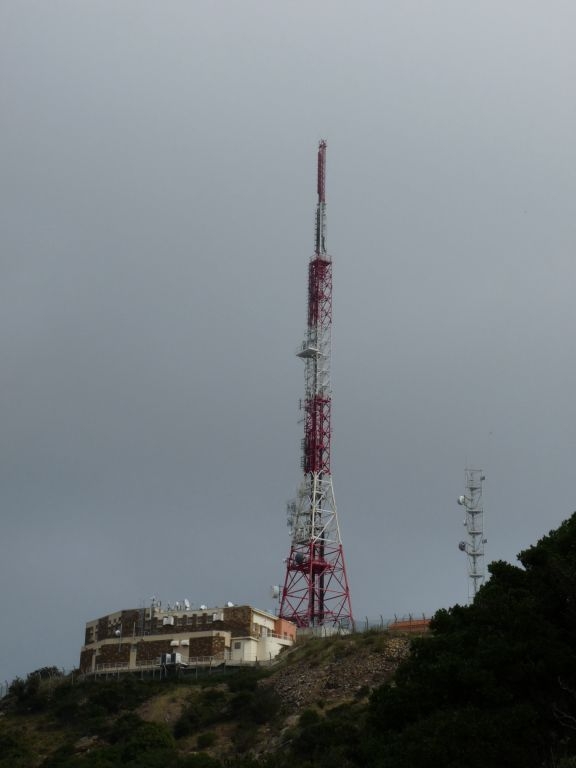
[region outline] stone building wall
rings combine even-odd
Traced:
[[[130,643],[123,642],[121,643],[114,643],[101,645],[98,650],[96,657],[96,664],[114,664],[120,662],[129,662],[130,654]]]
[[[128,610],[123,610],[121,614],[121,622],[123,637],[125,638],[139,636],[142,622],[142,612],[137,609],[132,609]]]
[[[92,671],[92,659],[95,653],[95,649],[86,649],[81,651],[79,668],[82,673],[88,673]]]
[[[100,641],[108,638],[110,634],[109,631],[108,615],[103,617],[99,618],[97,628],[97,634],[96,639]]]
[[[221,636],[195,637],[191,636],[189,642],[189,657],[192,658],[210,656],[208,657],[225,658],[225,638]]]
[[[165,653],[170,653],[176,651],[176,648],[171,647],[170,642],[171,638],[166,638],[166,640],[149,641],[141,640],[137,643],[137,662],[152,662]]]
[[[245,636],[253,634],[252,615],[252,609],[248,606],[234,606],[232,607],[225,607],[223,611],[224,616],[222,624],[224,629],[230,630],[233,636]]]

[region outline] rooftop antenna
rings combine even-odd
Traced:
[[[483,470],[466,468],[465,473],[465,479],[466,493],[458,497],[457,503],[465,508],[466,512],[464,523],[468,533],[467,541],[460,541],[459,550],[466,553],[468,564],[468,602],[473,601],[485,577],[484,560],[484,546],[488,540],[484,538],[483,521],[483,511],[482,494],[485,477]]]

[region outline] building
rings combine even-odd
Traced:
[[[229,604],[221,609],[202,606],[198,610],[187,607],[188,603],[163,606],[160,602],[152,601],[150,607],[122,610],[87,622],[84,643],[80,656],[80,671],[85,674],[100,674],[115,670],[137,670],[159,666],[168,654],[177,654],[171,659],[187,665],[218,664],[222,663],[237,664],[269,661],[277,656],[283,648],[291,646],[295,640],[296,628],[293,623],[256,608]]]

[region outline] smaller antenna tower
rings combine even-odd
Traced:
[[[467,554],[468,566],[468,601],[473,601],[485,577],[484,562],[484,546],[487,541],[484,537],[483,522],[483,504],[482,499],[483,483],[485,476],[481,469],[465,469],[465,478],[466,494],[458,497],[457,503],[466,509],[466,517],[463,524],[467,528],[468,540],[459,542],[459,549]]]

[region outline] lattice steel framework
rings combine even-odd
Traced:
[[[464,507],[466,511],[466,517],[463,524],[467,529],[468,541],[461,541],[458,548],[466,553],[468,562],[468,600],[474,599],[485,577],[484,560],[484,546],[487,541],[484,537],[482,490],[485,477],[482,469],[465,469],[465,477],[466,493],[458,498],[458,504]]]
[[[347,628],[353,625],[350,596],[335,501],[330,465],[331,433],[331,386],[330,382],[332,303],[332,261],[326,250],[326,204],[325,191],[326,141],[320,141],[318,153],[318,199],[316,211],[315,250],[308,267],[308,297],[307,334],[297,355],[305,361],[304,436],[302,443],[302,467],[304,476],[296,499],[288,504],[288,520],[292,538],[290,553],[286,561],[286,574],[281,597],[280,616],[293,621],[300,627],[335,626]]]

